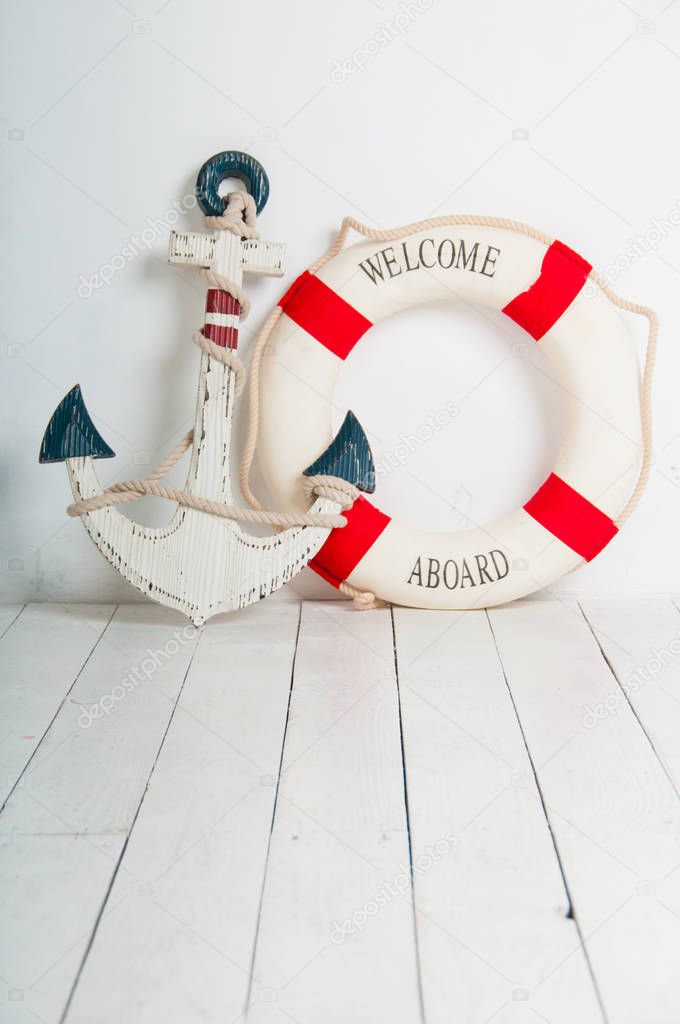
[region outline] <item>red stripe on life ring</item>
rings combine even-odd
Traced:
[[[611,541],[618,531],[614,521],[558,476],[552,474],[524,507],[526,512],[552,534],[587,561],[591,560]]]
[[[523,328],[536,340],[540,340],[569,307],[582,288],[592,267],[586,260],[561,242],[555,241],[549,247],[544,257],[539,276],[527,291],[521,293],[509,302],[502,311]]]
[[[305,271],[292,284],[279,303],[285,314],[343,361],[361,337],[372,326],[371,322],[317,277]]]
[[[341,513],[347,518],[347,525],[341,528],[332,530],[324,544],[308,565],[327,581],[337,587],[348,577],[390,522],[390,518],[360,495],[350,509]]]

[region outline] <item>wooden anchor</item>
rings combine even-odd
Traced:
[[[151,528],[135,523],[111,506],[80,515],[87,532],[111,565],[129,582],[157,602],[179,610],[198,625],[214,614],[239,609],[270,594],[298,574],[323,545],[332,528],[324,526],[296,526],[263,538],[246,534],[236,522],[180,504],[167,527]],[[229,461],[235,388],[235,370],[205,350],[201,355],[191,461],[184,492],[227,505],[232,503]],[[96,430],[77,384],[63,399],[50,420],[41,445],[40,463],[65,461],[75,502],[103,494],[92,460],[115,455]],[[170,261],[208,269],[242,289],[243,272],[282,275],[284,251],[282,244],[242,238],[226,229],[212,235],[171,233]],[[226,202],[219,194],[219,186],[228,176],[243,179],[259,213],[265,204],[270,186],[262,165],[246,154],[229,151],[209,159],[200,170],[195,188],[199,204],[207,217],[220,217]],[[369,445],[359,422],[349,412],[334,441],[304,473],[342,478],[362,490],[374,490],[374,469]],[[232,295],[218,287],[208,288],[203,336],[220,348],[237,349],[241,305]],[[336,515],[341,505],[328,497],[317,497],[309,513]]]

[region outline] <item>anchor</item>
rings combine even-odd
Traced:
[[[65,462],[75,502],[67,511],[79,517],[100,552],[128,582],[157,602],[181,611],[197,626],[213,615],[244,607],[271,594],[298,574],[320,549],[332,529],[346,525],[342,512],[349,509],[361,490],[374,491],[374,468],[368,441],[357,419],[349,412],[332,443],[305,472],[312,506],[307,514],[270,513],[256,508],[233,507],[229,467],[233,406],[243,381],[243,368],[236,354],[239,323],[250,307],[242,282],[244,272],[279,276],[283,273],[284,245],[257,239],[254,220],[267,201],[270,183],[262,166],[247,154],[229,150],[207,160],[197,176],[196,197],[213,234],[171,233],[169,262],[199,267],[208,281],[204,327],[192,337],[201,351],[195,426],[156,470],[143,480],[122,482],[102,489],[93,460],[116,455],[97,431],[84,403],[79,384],[72,388],[56,409],[44,434],[39,457],[41,463]],[[114,505],[138,499],[143,494],[153,494],[179,502],[169,525],[157,528],[141,526],[122,514]],[[193,452],[183,492],[161,484],[162,476],[190,445]],[[283,529],[261,538],[245,533],[237,521],[270,523]],[[226,178],[239,178],[247,188],[222,198],[218,189]]]

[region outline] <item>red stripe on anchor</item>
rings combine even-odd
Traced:
[[[611,541],[618,531],[614,521],[558,476],[552,474],[524,507],[525,511],[557,538],[587,561],[591,560]]]
[[[357,342],[372,325],[370,321],[317,277],[305,271],[291,286],[279,303],[286,315],[327,348],[341,359],[345,359]]]
[[[539,276],[529,289],[521,293],[508,303],[502,311],[523,328],[536,340],[540,340],[570,306],[582,288],[592,267],[586,260],[561,242],[555,241],[549,247],[544,257]]]
[[[233,317],[237,319],[230,323],[206,322],[203,327],[203,335],[219,346],[236,350],[238,342],[238,319],[240,315],[240,305],[234,297],[225,291],[210,288],[207,292],[206,299],[206,320],[211,319],[219,321],[226,317]]]
[[[324,544],[309,564],[321,577],[336,587],[346,580],[392,519],[368,501],[360,496],[349,510],[342,513],[347,518],[347,526],[332,530]]]

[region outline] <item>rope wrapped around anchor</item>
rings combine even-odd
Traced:
[[[78,517],[112,506],[136,501],[143,496],[152,495],[173,501],[184,507],[235,521],[267,524],[279,529],[299,527],[343,528],[347,522],[346,516],[317,513],[281,513],[264,509],[247,484],[243,491],[250,508],[212,501],[162,484],[162,480],[193,442],[193,429],[186,434],[158,467],[145,478],[118,482],[107,487],[99,494],[70,504],[66,510],[69,516]],[[209,229],[230,231],[242,238],[257,239],[255,202],[250,193],[239,191],[229,194],[224,212],[218,216],[206,216],[205,221]],[[359,495],[359,489],[341,478],[326,476],[305,477],[305,494],[312,501],[317,497],[324,497],[339,504],[342,511],[350,508]],[[192,341],[201,351],[230,368],[235,374],[235,397],[239,397],[243,390],[245,381],[245,367],[234,350],[220,347],[198,330],[192,335]],[[210,287],[226,292],[240,304],[240,320],[245,320],[250,311],[251,305],[244,287],[207,267],[202,272]],[[356,609],[367,610],[383,605],[371,592],[363,592],[346,583],[341,583],[340,591],[353,599]],[[242,461],[241,482],[249,471],[253,452],[246,452]],[[257,432],[258,404],[256,400],[250,414],[249,439],[252,435],[253,420]],[[251,386],[251,404],[258,382],[259,352],[254,365],[254,379]]]

